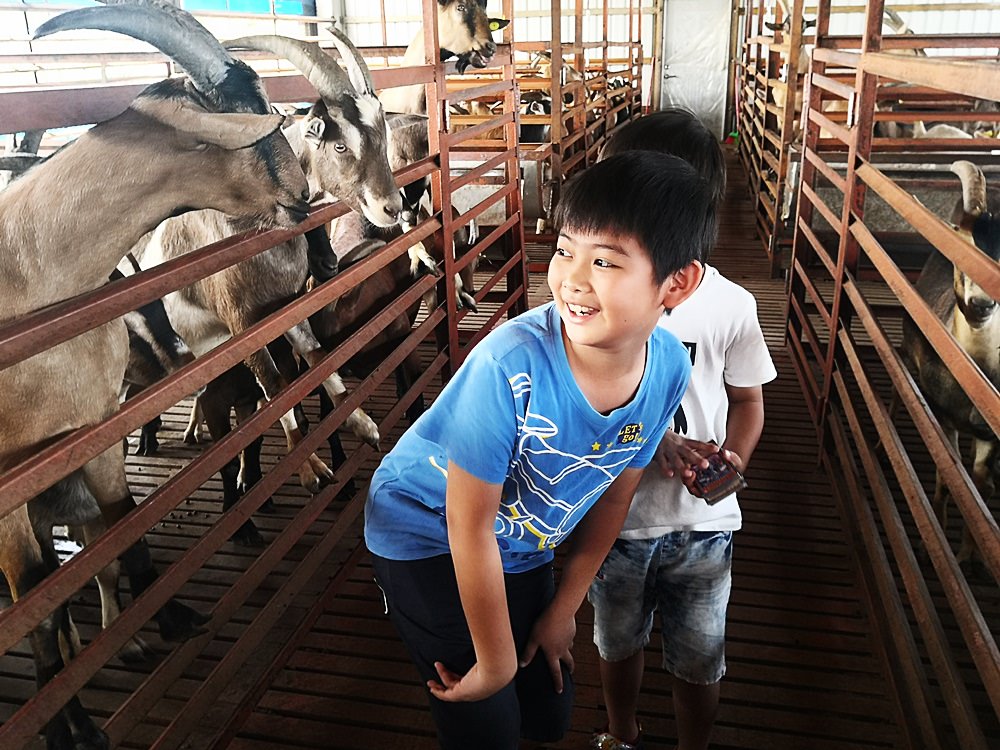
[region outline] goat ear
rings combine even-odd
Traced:
[[[765,26],[769,29],[773,31],[777,31],[782,29],[782,25],[771,22],[765,22]]]
[[[200,141],[214,145],[227,150],[235,150],[249,147],[277,131],[285,120],[284,115],[265,115],[221,113],[207,115],[205,126],[200,133],[193,133]]]
[[[150,97],[141,97],[132,103],[132,108],[163,124],[191,137],[201,144],[211,144],[227,150],[234,150],[249,147],[277,131],[285,120],[284,116],[273,114],[263,115],[244,113],[216,113],[208,112],[184,100],[170,107],[165,100],[157,100]]]
[[[309,117],[306,121],[303,133],[305,139],[317,146],[321,142],[326,129],[326,123],[321,117]]]
[[[804,29],[812,28],[816,26],[817,21],[816,17],[805,21],[804,25]]]

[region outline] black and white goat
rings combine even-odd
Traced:
[[[457,71],[462,74],[468,67],[484,68],[489,65],[496,50],[496,45],[492,38],[492,31],[499,30],[510,24],[508,19],[490,19],[486,12],[486,0],[438,0],[438,37],[441,60],[446,60],[453,56],[458,56]],[[381,92],[380,97],[386,111],[417,114],[427,114],[426,92],[423,83],[389,89]],[[407,48],[402,59],[402,66],[418,66],[424,64],[424,33],[422,28]]]
[[[974,443],[973,481],[985,503],[990,501],[1000,477],[1000,440],[934,349],[910,319],[904,321],[902,353],[929,405],[948,436],[957,455],[961,456],[959,438],[971,437]],[[935,252],[927,261],[916,284],[916,289],[992,384],[1000,388],[1000,313],[997,302],[941,253]],[[981,170],[969,161],[956,161],[951,168],[962,180],[963,197],[952,218],[957,230],[994,263],[1000,263],[1000,201],[988,200],[985,179]],[[943,527],[947,518],[948,490],[938,473],[933,504]],[[966,529],[958,556],[959,563],[973,560],[975,555],[973,540]]]
[[[192,16],[165,2],[148,0],[144,3],[83,8],[62,14],[39,26],[35,36],[79,28],[103,29],[142,38],[179,63],[189,75],[148,86],[120,116],[96,126],[0,192],[0,324],[103,285],[118,262],[137,241],[167,217],[194,208],[212,208],[263,226],[293,226],[308,213],[307,181],[279,127],[284,118],[271,114],[258,77],[249,67],[235,60]],[[110,417],[116,410],[127,359],[127,336],[124,324],[117,319],[0,371],[0,471],[7,471],[60,436]],[[116,443],[37,497],[0,518],[0,565],[17,600],[58,566],[50,535],[53,524],[83,525],[87,539],[122,518],[135,505],[126,480],[123,452]],[[39,685],[46,683],[64,665],[60,639],[71,657],[75,651],[72,623],[63,601],[30,634]],[[53,716],[46,729],[49,750],[107,747],[107,739],[74,697]],[[197,632],[204,617],[172,599],[155,616],[166,640],[182,640]],[[147,545],[142,538],[120,556],[130,578],[133,597],[139,597],[157,577]],[[98,575],[105,624],[118,612],[116,561]],[[89,239],[84,252],[66,252],[80,245],[80,237]]]

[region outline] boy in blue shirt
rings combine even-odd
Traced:
[[[567,184],[556,215],[559,238],[547,277],[554,300],[498,327],[476,347],[433,404],[402,437],[373,476],[365,511],[365,536],[389,614],[430,691],[431,708],[442,749],[514,750],[522,737],[538,741],[557,741],[568,727],[572,701],[572,654],[576,611],[623,522],[643,468],[650,462],[688,383],[689,357],[675,337],[656,328],[663,311],[679,304],[697,287],[703,273],[699,259],[715,241],[716,219],[710,188],[687,163],[670,155],[624,154],[592,167]],[[553,548],[576,529],[557,590],[552,575]]]

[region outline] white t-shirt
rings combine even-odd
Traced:
[[[748,291],[724,277],[713,267],[706,265],[703,281],[689,299],[661,318],[659,325],[674,334],[687,348],[693,365],[690,383],[674,418],[673,430],[682,436],[723,445],[726,437],[728,402],[725,386],[754,387],[773,380],[777,374],[767,348],[757,317],[756,301]],[[653,463],[644,473],[620,536],[629,539],[650,539],[675,531],[714,531],[737,530],[741,527],[741,513],[735,493],[713,505],[689,493],[679,480],[665,478]]]

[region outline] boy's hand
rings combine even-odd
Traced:
[[[742,473],[745,471],[745,465],[743,459],[734,451],[727,449],[721,449],[720,452],[724,458],[730,462],[736,469]]]
[[[559,617],[550,607],[537,619],[519,662],[519,666],[523,668],[534,659],[539,648],[541,648],[549,666],[556,692],[561,694],[563,690],[562,672],[560,662],[564,663],[571,674],[575,666],[571,651],[576,631],[575,617]]]
[[[719,451],[719,446],[714,443],[709,443],[685,438],[669,430],[665,434],[658,448],[654,459],[662,474],[669,478],[679,478],[687,487],[694,476],[694,472],[700,468],[708,468],[706,457]]]
[[[463,676],[453,672],[440,662],[434,663],[442,682],[431,680],[426,683],[433,696],[445,702],[461,702],[482,700],[493,695],[513,680],[515,670],[502,670],[491,673],[487,670],[481,669],[478,662]]]
[[[718,452],[720,456],[731,464],[742,474],[744,470],[744,462],[740,456],[735,452],[731,450],[720,448],[714,444],[711,444],[715,450],[712,452]],[[689,493],[697,497],[704,497],[703,493],[694,483],[695,477],[695,473],[693,469],[699,467],[693,467],[692,471],[689,472],[690,476],[682,477],[682,481]]]

